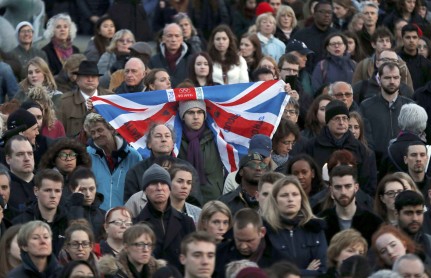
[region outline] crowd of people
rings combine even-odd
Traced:
[[[19,46],[8,53],[0,53],[0,130],[0,277],[267,277],[271,278],[320,277],[431,277],[431,174],[429,147],[431,140],[431,2],[422,0],[370,1],[342,0],[269,0],[141,1],[83,1],[45,1],[47,20],[44,34],[47,44],[40,47],[33,43],[33,24],[24,20],[15,27]],[[210,128],[206,103],[201,100],[179,101],[177,114],[182,128],[182,135],[164,122],[151,123],[145,138],[149,156],[139,153],[94,109],[92,97],[193,87],[218,86],[222,95],[226,84],[281,80],[289,100],[280,113],[281,119],[272,137],[258,133],[249,139],[247,154],[239,158],[238,171],[231,172],[225,167],[216,136]],[[77,34],[88,34],[95,32],[83,50],[73,44]]]

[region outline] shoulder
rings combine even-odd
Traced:
[[[326,228],[326,222],[323,220],[321,219],[315,218],[310,220],[303,226],[304,230],[314,233],[318,233],[323,232]]]
[[[102,257],[101,257],[98,263],[98,267],[101,273],[107,275],[115,275],[116,273],[119,269],[119,267],[115,258],[111,255],[106,255]]]

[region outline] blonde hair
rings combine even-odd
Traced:
[[[219,212],[225,215],[229,218],[229,228],[233,227],[232,226],[232,215],[230,210],[228,206],[220,201],[214,200],[206,203],[203,207],[198,220],[197,226],[197,230],[199,231],[203,231],[207,230],[205,228],[208,222],[215,213]]]
[[[55,113],[54,104],[49,94],[48,90],[44,87],[39,86],[35,86],[35,87],[29,89],[28,93],[27,98],[32,100],[42,106],[43,110],[43,126],[47,126],[49,130],[53,127],[57,119]]]
[[[273,15],[269,13],[266,13],[259,15],[256,20],[255,27],[256,25],[256,31],[259,32],[260,32],[260,26],[262,21],[267,20],[268,20],[272,22],[274,26],[272,34],[274,34],[276,30],[276,21]]]
[[[333,267],[337,266],[337,259],[342,251],[346,248],[360,244],[364,247],[364,257],[367,252],[368,248],[368,244],[365,238],[361,234],[361,233],[354,229],[347,229],[342,231],[341,231],[334,235],[330,241],[330,243],[328,247],[327,252],[328,267]]]
[[[281,5],[277,12],[276,17],[276,22],[277,26],[280,26],[280,20],[283,15],[287,14],[291,16],[292,18],[291,28],[294,29],[297,25],[298,24],[297,19],[295,13],[291,7],[286,5]]]
[[[134,34],[129,30],[127,29],[122,29],[118,31],[117,31],[112,38],[112,39],[109,45],[106,49],[107,52],[114,52],[117,48],[117,42],[123,37],[127,35],[131,36],[134,44],[136,42]]]
[[[45,60],[39,57],[35,57],[31,59],[27,62],[26,68],[27,72],[30,65],[32,65],[40,69],[44,75],[44,79],[43,86],[47,87],[48,91],[54,91],[58,88],[57,87],[55,80],[50,70],[48,65]],[[25,94],[26,93],[27,93],[29,89],[33,86],[29,81],[28,77],[25,77],[20,83],[20,85]]]
[[[283,187],[290,185],[294,185],[300,193],[301,197],[301,207],[298,213],[302,218],[298,225],[303,226],[312,219],[318,218],[313,214],[307,195],[303,189],[297,177],[292,175],[288,175],[274,183],[273,188],[271,194],[267,198],[267,200],[264,204],[262,211],[262,216],[272,228],[276,231],[278,231],[284,228],[283,224],[281,223],[281,219],[282,215],[279,208],[276,200],[277,196]]]

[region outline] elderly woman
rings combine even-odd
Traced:
[[[299,181],[295,176],[288,176],[275,182],[272,191],[268,197],[263,207],[262,215],[266,223],[267,235],[273,247],[283,254],[283,258],[296,264],[301,271],[301,275],[306,276],[316,276],[326,272],[326,255],[327,245],[323,225],[323,221],[315,217],[309,204],[308,198]]]
[[[75,46],[72,43],[76,36],[77,30],[75,23],[71,19],[69,15],[61,13],[52,17],[48,22],[46,30],[44,34],[45,39],[50,41],[47,45],[42,48],[46,53],[48,58],[48,63],[52,73],[54,75],[58,74],[61,70],[64,63],[71,55],[75,53],[79,53],[79,49]]]
[[[91,159],[89,155],[86,151],[85,146],[78,142],[77,140],[68,138],[61,138],[49,148],[43,156],[40,162],[39,167],[40,170],[49,168],[50,169],[56,169],[63,175],[66,185],[69,176],[77,166],[82,166],[87,168],[91,168]]]
[[[150,227],[145,224],[138,224],[131,227],[124,232],[124,248],[117,257],[107,256],[102,257],[98,265],[100,270],[104,275],[105,278],[114,277],[127,277],[132,278],[151,277],[158,268],[166,266],[166,262],[162,260],[157,260],[151,255],[156,242],[156,236]]]
[[[353,229],[346,229],[334,235],[331,240],[327,250],[328,268],[327,273],[323,276],[318,276],[323,278],[326,277],[339,277],[339,273],[342,262],[352,256],[358,255],[366,257],[368,246],[366,239],[362,237],[361,233]]]
[[[37,220],[28,222],[21,227],[18,233],[17,238],[18,245],[20,249],[22,262],[18,267],[9,272],[7,277],[14,278],[18,278],[51,277],[58,271],[60,267],[52,251],[52,232],[50,227],[47,223]]]
[[[200,52],[205,49],[204,44],[201,39],[198,35],[197,31],[193,24],[193,23],[190,18],[186,13],[180,12],[174,16],[174,22],[178,24],[181,28],[183,32],[183,36],[184,42],[186,42],[190,47],[191,45],[191,51],[192,53],[196,53]]]
[[[286,45],[295,32],[299,29],[297,25],[297,20],[295,14],[293,10],[290,6],[283,5],[282,4],[278,10],[277,9],[276,20],[276,30],[274,36],[284,43]]]
[[[39,57],[35,57],[29,61],[26,68],[27,72],[27,77],[19,83],[20,90],[15,96],[20,102],[24,101],[28,94],[30,89],[36,87],[41,86],[45,88],[49,97],[53,99],[53,101],[58,101],[63,93],[59,91],[58,92],[56,83],[47,63],[43,59]]]
[[[197,231],[205,231],[209,233],[215,237],[217,242],[218,243],[222,242],[224,238],[225,233],[232,227],[232,215],[230,209],[223,203],[216,200],[207,202],[203,207],[199,219],[197,226]]]
[[[275,61],[278,61],[281,56],[285,53],[286,46],[284,43],[274,36],[276,29],[276,21],[273,15],[269,13],[265,13],[258,16],[256,20],[256,27],[257,35],[261,43],[262,49],[263,54],[273,57]]]

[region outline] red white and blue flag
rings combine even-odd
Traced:
[[[177,115],[178,101],[197,100],[204,100],[207,108],[207,114],[206,123],[215,135],[217,146],[223,163],[228,171],[235,171],[241,157],[247,153],[250,138],[256,134],[263,134],[272,137],[279,123],[289,97],[284,91],[284,82],[279,80],[261,82],[190,88],[181,88],[166,90],[116,95],[98,96],[92,98],[94,107],[110,125],[114,127],[120,135],[146,158],[151,154],[146,145],[146,134],[152,123],[165,123],[173,127],[177,136],[174,151],[177,156],[180,147],[182,134],[181,121]]]

